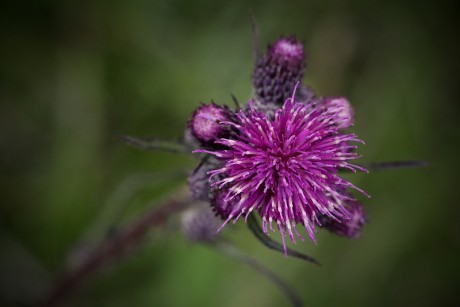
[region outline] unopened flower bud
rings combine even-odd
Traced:
[[[327,216],[323,216],[319,218],[322,227],[337,235],[347,237],[353,239],[358,237],[361,233],[363,227],[367,221],[367,216],[363,208],[360,203],[354,200],[348,200],[344,202],[344,207],[349,214],[348,218],[344,217],[339,221]]]
[[[229,127],[221,122],[223,122],[231,120],[231,113],[228,108],[219,106],[214,103],[209,104],[204,104],[195,110],[189,123],[189,125],[192,135],[203,145],[213,145],[215,140],[227,136],[229,131]]]
[[[266,53],[261,57],[256,65],[253,76],[253,85],[258,99],[265,103],[273,103],[282,104],[292,93],[296,83],[302,80],[305,68],[304,51],[303,45],[293,37],[282,37],[273,44],[269,46]]]
[[[354,124],[354,111],[349,101],[344,97],[325,97],[321,99],[323,106],[335,112],[334,120],[336,125],[339,129],[344,129],[348,128]]]

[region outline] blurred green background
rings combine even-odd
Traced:
[[[351,180],[373,196],[363,201],[370,220],[360,239],[351,241],[320,231],[317,246],[306,241],[294,247],[318,258],[324,265],[319,268],[265,249],[251,236],[243,222],[225,230],[238,247],[280,273],[299,292],[307,306],[454,306],[458,288],[460,237],[458,181],[458,38],[454,1],[357,1],[340,0],[318,1],[187,1],[183,0],[85,1],[47,1],[3,2],[0,11],[0,175],[2,198],[0,209],[0,306],[22,306],[35,303],[48,290],[57,273],[109,232],[146,211],[186,182],[180,170],[193,168],[197,162],[193,156],[136,151],[112,139],[118,134],[179,138],[190,115],[200,102],[231,103],[230,92],[245,101],[251,95],[252,45],[249,16],[252,11],[259,22],[263,46],[282,35],[294,34],[305,43],[308,65],[306,80],[321,95],[346,95],[357,110],[355,130],[367,144],[359,149],[366,161],[425,159],[432,162],[429,168],[387,171],[353,176]],[[288,303],[280,291],[260,275],[205,246],[192,246],[183,239],[177,218],[167,227],[152,232],[144,246],[96,275],[67,303],[72,306],[284,306]]]

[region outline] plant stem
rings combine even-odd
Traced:
[[[142,138],[131,136],[125,135],[121,135],[114,138],[130,146],[141,150],[156,151],[164,151],[174,153],[185,153],[190,152],[184,144],[180,142],[168,141],[161,140],[157,138],[153,137]]]
[[[47,307],[56,306],[65,301],[75,290],[103,267],[118,259],[132,249],[141,245],[141,241],[145,238],[149,230],[155,227],[162,225],[171,215],[188,207],[193,202],[188,192],[186,193],[181,193],[163,203],[163,204],[154,208],[122,229],[118,231],[113,235],[107,238],[91,251],[88,256],[84,258],[80,264],[64,273],[57,281],[54,287],[42,305]]]
[[[372,170],[379,170],[396,169],[409,168],[424,167],[429,165],[429,163],[425,161],[421,160],[406,160],[404,161],[394,161],[380,162],[376,162],[361,164],[362,166]]]
[[[304,305],[301,300],[297,294],[286,281],[256,260],[240,251],[233,246],[227,243],[219,242],[214,245],[223,253],[230,258],[243,263],[250,267],[251,267],[266,277],[282,291],[288,298],[291,302],[293,307],[300,307]]]

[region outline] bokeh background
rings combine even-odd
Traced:
[[[363,1],[359,0],[297,1],[213,1],[209,0],[59,1],[46,0],[2,3],[0,11],[0,187],[0,306],[26,306],[35,304],[49,290],[56,275],[85,253],[85,249],[150,209],[185,183],[184,170],[192,169],[197,162],[193,156],[138,151],[112,139],[116,135],[158,136],[167,139],[180,139],[189,116],[201,101],[231,104],[230,92],[243,101],[251,96],[252,44],[249,15],[252,11],[260,25],[262,46],[282,35],[294,34],[305,42],[308,65],[305,81],[313,86],[320,95],[347,95],[357,111],[355,130],[367,145],[360,148],[364,162],[422,158],[431,162],[428,168],[373,172],[352,177],[353,182],[373,195],[363,201],[370,220],[360,239],[351,241],[320,231],[317,246],[307,241],[294,247],[318,258],[324,265],[320,268],[267,250],[254,239],[242,222],[224,231],[240,249],[257,258],[290,282],[309,306],[445,306],[458,304],[460,232],[458,190],[458,37],[454,1]],[[152,231],[143,246],[92,277],[66,304],[71,306],[284,306],[289,303],[279,290],[259,274],[206,246],[190,245],[182,236],[179,217],[165,227]]]

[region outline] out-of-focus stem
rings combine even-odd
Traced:
[[[216,242],[215,245],[222,253],[231,258],[235,260],[245,264],[250,267],[254,269],[266,277],[280,289],[288,298],[291,302],[292,306],[297,307],[303,306],[303,304],[296,292],[292,289],[288,283],[276,274],[256,260],[245,254],[237,249],[233,246],[227,243],[221,242]]]
[[[193,201],[187,190],[178,194],[153,209],[103,241],[96,247],[76,266],[64,273],[57,281],[54,287],[42,305],[47,307],[56,306],[65,301],[75,290],[103,267],[108,265],[134,248],[138,247],[150,229],[154,227],[162,225],[171,215],[188,207]]]
[[[253,55],[254,65],[257,65],[259,60],[260,54],[260,37],[258,25],[255,17],[254,14],[251,14],[251,26],[253,38]]]
[[[368,169],[373,170],[381,170],[394,169],[409,168],[424,167],[429,165],[430,164],[426,161],[420,160],[407,160],[403,161],[398,161],[376,162],[360,164],[363,166]]]
[[[141,150],[156,151],[163,151],[175,153],[188,153],[190,150],[182,143],[178,142],[161,140],[157,138],[152,137],[142,138],[131,136],[125,135],[121,135],[114,138],[130,146]]]

